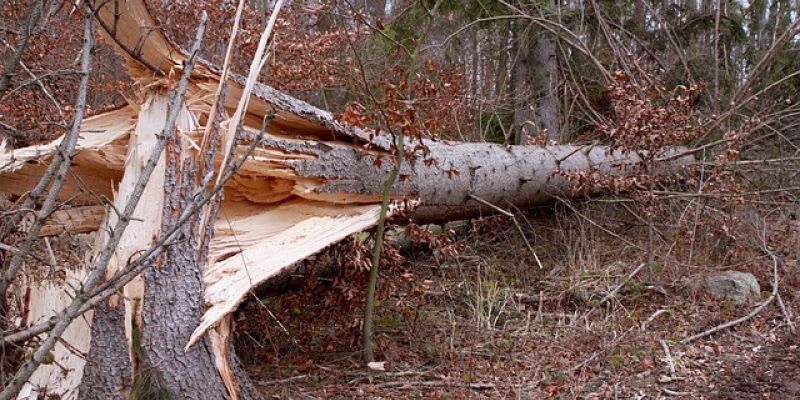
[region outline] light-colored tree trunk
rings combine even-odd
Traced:
[[[551,141],[560,142],[561,135],[560,128],[560,120],[558,88],[559,81],[558,64],[555,39],[550,33],[540,32],[533,49],[533,71],[535,75],[533,81],[536,99],[536,120],[540,130],[545,131],[547,139]]]
[[[595,170],[603,176],[622,175],[628,167],[642,160],[636,153],[625,154],[620,151],[611,151],[607,146],[505,146],[485,143],[425,142],[430,150],[430,158],[402,164],[399,181],[393,187],[393,198],[419,199],[421,204],[408,214],[408,218],[423,223],[467,218],[493,213],[492,209],[478,201],[476,197],[493,204],[523,208],[550,203],[556,198],[587,194],[573,191],[565,175],[579,171]],[[375,202],[380,199],[381,189],[394,164],[385,154],[365,152],[356,148],[340,146],[320,147],[315,144],[276,140],[266,140],[265,147],[286,157],[286,161],[274,161],[279,165],[288,167],[294,180],[294,194],[311,200],[328,201],[340,203]],[[687,159],[681,159],[665,167],[675,170]],[[286,176],[286,169],[276,169],[275,175]],[[300,154],[313,157],[291,157]]]
[[[513,73],[513,82],[516,104],[514,117],[515,135],[515,144],[525,144],[528,138],[544,132],[548,141],[559,142],[561,138],[560,125],[560,102],[558,94],[558,64],[555,39],[551,33],[537,29],[533,29],[525,24],[519,23],[516,29],[517,59]]]
[[[530,25],[521,21],[516,21],[514,30],[516,51],[514,52],[515,62],[512,67],[512,80],[514,104],[515,104],[513,129],[514,135],[514,144],[525,144],[528,139],[536,135],[538,130],[535,121],[534,105],[532,101],[532,88],[531,81],[533,65],[531,54]]]

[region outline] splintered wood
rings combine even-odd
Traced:
[[[89,353],[91,338],[91,325],[93,312],[89,311],[81,318],[77,319],[68,327],[63,336],[52,352],[52,362],[40,366],[18,395],[18,399],[38,399],[40,388],[47,388],[47,392],[65,399],[77,398],[83,370],[86,361],[82,355]],[[78,288],[85,277],[86,273],[85,269],[80,268],[69,272],[63,282],[40,282],[31,284],[28,307],[28,323],[32,324],[46,320],[53,316],[54,311],[60,310],[69,305],[75,294],[74,288]]]
[[[327,246],[374,225],[380,211],[380,205],[338,205],[295,199],[275,206],[261,207],[250,205],[238,206],[234,209],[228,208],[221,213],[217,226],[217,234],[211,245],[209,265],[204,278],[207,286],[205,297],[209,308],[188,345],[192,345],[204,332],[234,310],[248,292],[257,285],[274,276],[284,268],[304,259]],[[226,223],[230,223],[230,228],[225,229]]]
[[[234,178],[227,182],[203,276],[206,311],[186,346],[191,346],[210,330],[218,370],[224,377],[231,375],[226,341],[231,329],[229,316],[251,290],[283,270],[353,233],[371,228],[377,221],[380,209],[381,189],[394,164],[387,137],[370,140],[370,133],[337,122],[331,114],[255,81],[232,74],[227,79],[222,137],[238,158],[255,139],[267,114],[275,114],[262,141]],[[103,218],[113,221],[116,214],[109,212],[108,199],[121,208],[151,149],[153,139],[164,127],[168,99],[164,94],[187,57],[158,30],[143,1],[105,2],[97,14],[106,37],[128,61],[130,75],[144,88],[143,101],[85,119],[70,175],[60,195],[70,206],[52,216],[42,235],[55,235],[96,230]],[[428,143],[433,163],[405,163],[392,190],[392,213],[405,204],[421,204],[416,210],[403,210],[404,217],[420,222],[472,217],[493,211],[475,197],[497,204],[524,207],[551,202],[557,196],[572,196],[568,182],[559,172],[595,169],[606,175],[623,175],[627,167],[640,161],[638,154],[625,154],[600,146],[502,146],[483,143]],[[197,121],[208,121],[220,82],[220,70],[214,66],[200,63],[194,68],[177,131],[192,156],[196,156],[207,139]],[[108,274],[118,271],[134,255],[150,247],[162,228],[160,217],[164,204],[164,166],[162,161],[151,178],[140,207],[119,248]],[[21,197],[36,183],[58,146],[58,140],[48,144],[1,152],[0,157],[0,192]],[[66,354],[63,347],[56,355],[59,366],[74,371],[58,378],[54,366],[44,366],[29,384],[61,388],[61,398],[75,398],[82,361]],[[61,308],[71,289],[46,283],[35,285],[28,324],[47,317]],[[68,344],[83,353],[88,352],[91,315],[87,314],[69,335]],[[684,156],[662,166],[665,173],[674,173],[691,160]],[[130,340],[135,312],[126,300],[126,332]],[[130,300],[141,296],[141,285],[134,282],[123,292]],[[237,144],[233,139],[236,121],[243,121],[245,134]],[[217,169],[223,164],[223,156],[216,157]],[[74,271],[76,283],[82,271]],[[107,31],[114,24],[115,36]]]

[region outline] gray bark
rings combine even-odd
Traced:
[[[570,183],[558,173],[595,169],[604,176],[625,174],[628,168],[642,160],[637,153],[625,154],[620,151],[611,151],[605,146],[505,146],[482,143],[452,143],[432,142],[426,144],[430,149],[430,160],[403,164],[398,181],[393,187],[393,197],[419,198],[422,204],[409,217],[420,223],[469,218],[492,212],[490,208],[475,200],[474,196],[501,207],[513,206],[522,208],[551,203],[558,196],[574,196]],[[315,144],[269,140],[265,146],[291,153],[313,154],[315,158],[282,162],[302,177],[323,180],[323,184],[315,190],[319,193],[327,193],[378,196],[394,165],[391,157],[363,151],[357,148],[320,146]],[[660,172],[674,173],[691,160],[683,157],[662,165]],[[378,157],[382,158],[379,168],[375,163]]]
[[[534,75],[533,82],[534,93],[536,100],[536,122],[540,130],[546,130],[548,140],[559,142],[560,138],[558,83],[558,63],[556,55],[556,44],[554,36],[548,32],[539,31],[533,49],[533,71]]]
[[[529,25],[518,21],[516,25],[515,40],[517,50],[516,54],[516,62],[513,67],[512,77],[513,91],[515,104],[514,121],[514,144],[525,144],[528,138],[536,135],[537,131],[535,124],[535,115],[531,101],[532,93],[530,78],[532,74],[532,61],[531,57]]]
[[[118,299],[117,305],[113,306],[106,300],[95,308],[91,330],[91,345],[80,386],[79,397],[84,400],[101,400],[124,399],[123,394],[128,393],[131,386],[132,368],[129,356],[128,342],[125,333],[125,309],[123,299]]]
[[[526,144],[527,138],[535,135],[542,130],[547,132],[546,138],[550,141],[560,141],[559,105],[558,88],[558,67],[555,38],[549,33],[539,30],[532,32],[528,26],[519,24],[516,30],[518,51],[517,60],[513,73],[514,92],[517,104],[514,117],[515,134],[515,144]]]
[[[181,227],[181,236],[177,243],[169,248],[159,262],[144,273],[145,289],[142,307],[142,345],[145,361],[152,372],[156,373],[167,391],[186,399],[227,399],[228,395],[224,384],[214,366],[214,357],[209,348],[208,337],[188,350],[184,348],[204,310],[203,302],[202,267],[198,265],[198,253],[203,251],[197,244],[197,218]],[[190,200],[195,181],[193,165],[188,161],[181,162],[179,143],[171,142],[168,148],[165,188],[165,205],[162,218],[162,229],[172,226],[179,217],[183,208]]]
[[[142,344],[145,360],[152,372],[156,373],[167,391],[186,399],[212,400],[229,398],[225,385],[216,369],[208,337],[188,350],[184,349],[204,310],[202,276],[208,249],[208,242],[199,240],[199,215],[181,227],[180,237],[175,245],[171,246],[159,263],[144,273],[145,289],[142,310]],[[163,230],[174,225],[197,189],[196,166],[191,156],[182,161],[180,153],[187,150],[172,142],[168,149],[165,189],[165,205],[162,218]],[[257,399],[258,396],[232,353],[234,367],[241,395],[245,399]]]

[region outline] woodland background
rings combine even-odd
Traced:
[[[570,177],[577,187],[592,184],[608,194],[594,199],[561,199],[552,207],[530,210],[509,209],[502,215],[432,227],[397,227],[388,238],[379,285],[376,318],[379,359],[386,361],[386,373],[365,372],[358,360],[365,280],[369,266],[369,235],[357,235],[311,259],[286,283],[265,289],[242,307],[237,322],[237,352],[266,394],[282,397],[378,396],[387,397],[632,398],[670,396],[725,398],[800,397],[794,313],[800,306],[798,192],[800,188],[800,0],[614,1],[300,0],[289,2],[276,27],[274,53],[261,81],[336,114],[342,120],[379,129],[397,129],[418,138],[515,144],[600,143],[630,151],[685,145],[698,162],[679,179],[658,181],[648,166],[625,180],[605,179],[589,171]],[[77,86],[83,19],[72,1],[10,1],[0,3],[0,136],[8,148],[53,140],[68,127]],[[236,5],[235,1],[149,1],[163,29],[187,48],[202,10],[210,15],[201,57],[221,65]],[[119,57],[100,40],[90,81],[88,115],[118,107],[137,96]],[[729,270],[753,273],[761,285],[762,296],[745,306],[708,294],[705,278]],[[258,0],[247,3],[233,70],[245,74],[273,2]],[[723,332],[685,345],[679,340],[752,312],[754,303],[777,299],[752,318]],[[87,239],[60,236],[52,242],[58,261],[82,259]],[[12,246],[19,236],[14,229],[2,228],[2,244]],[[3,209],[13,211],[16,199],[6,198]],[[8,356],[5,369],[20,361]],[[0,248],[0,259],[11,253]]]

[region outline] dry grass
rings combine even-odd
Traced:
[[[378,358],[386,363],[386,373],[371,372],[360,365],[358,350],[361,306],[357,297],[347,305],[330,300],[341,296],[324,284],[265,300],[276,319],[259,319],[252,313],[240,313],[238,348],[241,356],[268,395],[280,398],[584,398],[640,398],[641,394],[654,398],[676,393],[691,397],[721,397],[719,368],[753,358],[753,343],[760,342],[763,349],[779,346],[788,333],[780,310],[773,306],[746,324],[687,346],[676,344],[684,337],[749,312],[749,308],[706,296],[699,283],[703,275],[729,269],[753,272],[767,293],[770,289],[769,263],[748,244],[711,235],[712,225],[688,226],[697,232],[692,238],[687,233],[687,203],[671,203],[657,226],[656,261],[650,282],[644,272],[633,277],[612,297],[600,302],[646,258],[645,226],[628,204],[603,200],[571,205],[577,212],[563,205],[517,216],[544,267],[540,269],[512,222],[496,217],[470,223],[458,232],[458,240],[468,246],[458,257],[444,258],[423,249],[406,254],[408,262],[383,271],[377,311]],[[799,307],[794,293],[800,281],[791,274],[798,257],[796,247],[785,250],[782,256],[782,294],[789,310]],[[796,221],[773,214],[766,233],[775,236],[787,229],[797,234]],[[765,231],[752,223],[753,217],[739,219],[737,227]],[[670,353],[669,362],[662,341]]]

